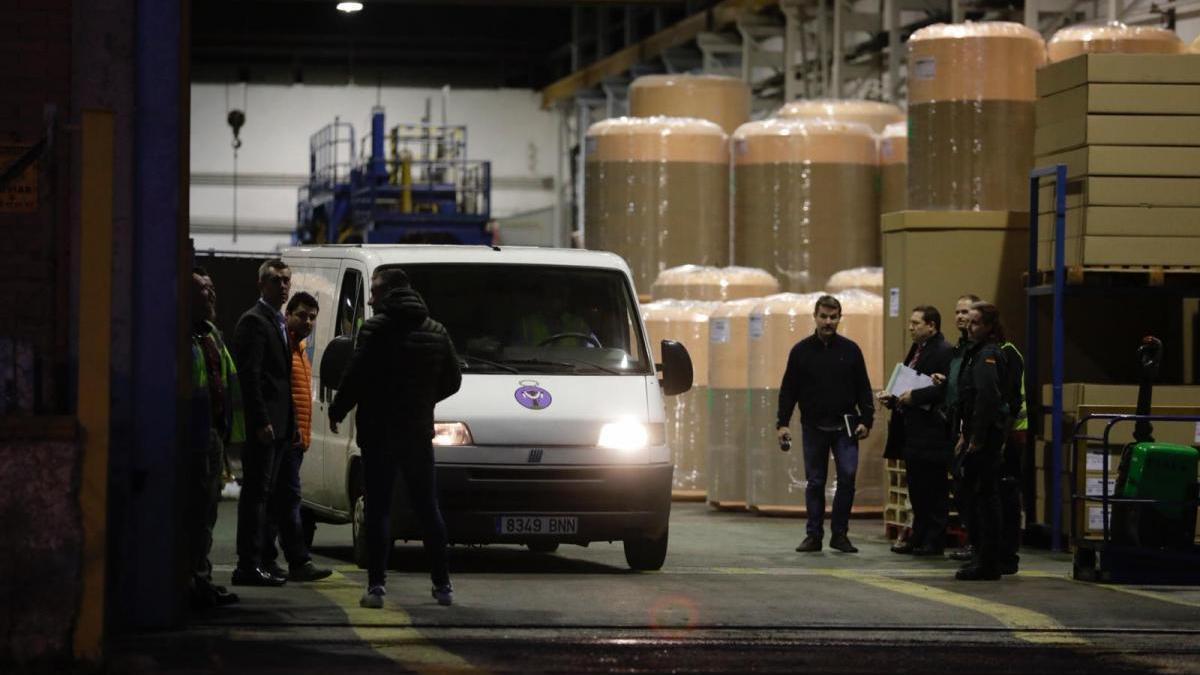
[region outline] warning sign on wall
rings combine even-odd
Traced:
[[[27,167],[15,178],[0,188],[0,213],[27,213],[36,211],[38,194],[37,181],[38,168],[36,161]],[[29,148],[11,147],[0,147],[0,175],[6,172]]]

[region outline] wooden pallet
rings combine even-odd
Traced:
[[[1065,282],[1069,285],[1088,285],[1122,287],[1160,287],[1189,286],[1200,283],[1200,266],[1148,266],[1130,265],[1126,266],[1069,266],[1065,271]],[[1038,285],[1051,285],[1054,281],[1054,270],[1040,270],[1035,277]]]
[[[692,490],[672,489],[672,501],[679,502],[705,502],[707,494],[705,490]]]

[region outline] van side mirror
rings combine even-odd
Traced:
[[[693,382],[693,365],[689,354],[685,346],[677,341],[669,340],[662,340],[661,347],[663,376],[660,383],[663,389],[663,393],[669,396],[681,394],[691,389]]]
[[[334,390],[338,388],[354,351],[354,344],[352,336],[342,335],[335,338],[328,343],[322,355],[320,367],[320,374],[322,389]]]

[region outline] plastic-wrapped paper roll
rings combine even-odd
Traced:
[[[708,471],[709,475],[707,499],[710,504],[722,509],[744,509],[746,496],[745,463],[748,427],[749,332],[751,315],[759,299],[743,299],[721,303],[713,310],[709,320],[709,346]]]
[[[732,134],[735,129],[749,119],[751,95],[748,85],[739,78],[714,75],[645,75],[634,80],[628,92],[630,115],[636,117],[668,116],[705,119],[721,126],[727,134]]]
[[[898,122],[887,125],[879,141],[880,193],[880,214],[904,210],[907,208],[908,132],[907,122]]]
[[[1081,25],[1064,28],[1055,33],[1047,45],[1048,58],[1052,62],[1059,62],[1085,53],[1149,53],[1176,54],[1184,52],[1184,43],[1173,31],[1163,28],[1143,26],[1129,26],[1119,22],[1113,22],[1101,25]]]
[[[863,354],[873,392],[883,388],[886,383],[884,379],[883,342],[884,303],[880,295],[858,289],[850,289],[836,294],[843,307],[843,316],[839,329],[840,333],[858,344]],[[856,505],[860,507],[882,507],[886,496],[883,453],[886,437],[885,417],[876,407],[875,423],[868,438],[859,444],[859,468],[856,483]]]
[[[857,122],[867,125],[876,134],[882,133],[888,125],[905,119],[904,114],[899,107],[886,103],[862,100],[827,100],[808,100],[796,101],[783,105],[774,116],[778,118],[825,118],[848,122]]]
[[[636,288],[644,292],[662,270],[687,263],[722,266],[728,264],[729,180],[727,137],[716,124],[701,119],[659,118],[615,118],[596,123],[587,131],[585,181],[585,244],[590,249],[612,251],[625,259],[631,268]]]
[[[961,24],[938,24],[916,31],[909,40],[908,79],[909,158],[908,167],[908,210],[1027,210],[1029,201],[1028,175],[1033,165],[1035,70],[1045,62],[1045,46],[1040,34],[1022,25],[1008,22],[965,23]]]
[[[674,498],[704,500],[707,487],[707,416],[709,352],[709,316],[718,303],[674,300],[664,300],[642,305],[642,316],[653,347],[655,362],[661,362],[661,341],[665,339],[678,341],[686,347],[693,362],[693,387],[686,393],[666,398],[666,438],[675,467],[672,488]]]
[[[1200,53],[1200,37],[1198,37],[1190,44],[1189,51],[1192,53]]]
[[[795,435],[792,451],[780,452],[775,429],[779,390],[789,354],[794,344],[814,334],[813,308],[821,293],[799,294],[784,293],[764,298],[757,306],[750,318],[749,383],[750,403],[747,457],[748,507],[767,513],[798,513],[805,505],[806,483],[803,452],[798,431]],[[799,429],[794,415],[792,429]]]
[[[736,264],[765,269],[779,280],[782,291],[807,292],[821,290],[831,273],[850,267],[879,264],[880,248],[875,137],[864,124],[822,119],[773,119],[745,124],[734,134],[735,183],[734,244]]]
[[[685,265],[665,270],[659,274],[651,288],[653,300],[672,298],[696,300],[723,301],[764,296],[778,292],[779,284],[768,272],[759,269],[733,266],[721,268],[695,265]]]
[[[831,276],[826,285],[826,292],[837,294],[850,289],[859,289],[881,295],[883,286],[883,267],[861,267],[839,271]]]

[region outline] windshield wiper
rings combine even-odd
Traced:
[[[578,371],[581,365],[594,368],[609,374],[620,375],[622,372],[588,361],[576,360],[568,362],[566,361],[556,361],[537,358],[527,358],[523,359],[505,359],[504,363],[512,363],[534,365],[550,365],[571,368]]]
[[[576,366],[583,365],[588,366],[609,374],[620,375],[623,373],[615,369],[589,361],[579,360],[575,360]]]
[[[469,354],[462,355],[463,360],[472,363],[476,363],[493,367],[498,369],[516,374],[520,371],[516,368]]]

